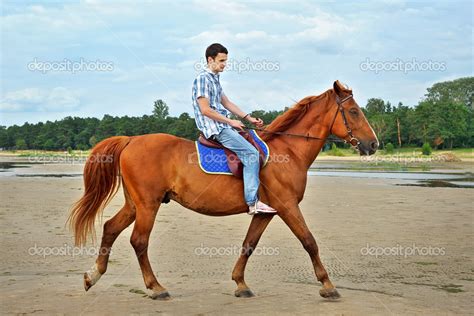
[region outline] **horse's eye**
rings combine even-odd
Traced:
[[[348,111],[353,115],[358,115],[358,110],[356,108],[352,108]]]

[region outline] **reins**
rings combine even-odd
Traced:
[[[348,124],[342,104],[354,96],[350,95],[341,100],[336,95],[336,100],[338,107],[333,119],[329,130],[332,136],[332,129],[338,114],[340,112],[342,116],[344,124],[347,130],[348,136],[351,138],[348,140],[343,140],[338,138],[332,137],[323,138],[309,135],[309,132],[307,135],[290,133],[284,132],[277,132],[269,131],[264,128],[252,128],[246,127],[243,129],[250,130],[254,130],[266,133],[285,136],[306,138],[306,140],[319,140],[327,142],[335,142],[348,143],[357,148],[360,143],[358,139],[353,136],[352,131]],[[352,142],[355,141],[355,144]]]

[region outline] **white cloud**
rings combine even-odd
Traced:
[[[80,103],[77,92],[71,91],[63,87],[56,87],[50,90],[35,88],[28,88],[20,90],[8,92],[2,100],[0,104],[0,110],[3,112],[56,112],[71,111],[77,109]]]
[[[265,53],[271,55],[272,53],[268,51],[268,47],[272,47],[276,51],[287,55],[288,49],[292,49],[292,55],[304,49],[316,50],[324,54],[333,54],[355,43],[351,40],[354,34],[362,33],[367,27],[366,23],[358,20],[356,15],[344,16],[328,12],[315,5],[310,10],[295,14],[281,10],[258,8],[251,8],[237,3],[227,3],[223,8],[212,2],[199,7],[198,10],[214,13],[216,21],[223,23],[211,23],[205,29],[190,36],[177,40],[185,45],[196,47],[201,47],[207,43],[218,42],[223,43],[235,52],[239,52],[243,55],[247,55],[265,51]],[[252,29],[248,29],[248,21],[252,21]],[[238,6],[238,10],[233,8]]]
[[[340,79],[354,86],[360,102],[366,97],[381,96],[395,102],[402,101],[414,105],[430,83],[441,80],[441,76],[451,77],[472,75],[472,38],[464,35],[472,33],[472,5],[465,2],[407,2],[398,0],[376,1],[321,1],[301,0],[297,3],[287,0],[251,2],[203,1],[187,2],[141,1],[136,6],[125,0],[119,2],[84,0],[78,3],[36,2],[32,5],[8,1],[0,19],[3,44],[1,49],[2,87],[7,93],[1,102],[2,120],[8,125],[26,120],[59,119],[67,115],[101,115],[105,113],[139,116],[149,112],[153,101],[161,97],[168,103],[174,115],[190,110],[190,88],[195,72],[195,64],[203,61],[204,48],[212,42],[222,42],[230,51],[229,59],[244,63],[249,58],[253,64],[263,60],[279,63],[279,71],[225,72],[221,78],[226,92],[242,107],[251,110],[261,107],[268,109],[280,109],[292,103],[291,98],[298,99],[310,94],[318,94],[330,87],[334,79]],[[105,76],[90,71],[72,75],[61,73],[45,75],[29,71],[26,65],[36,57],[40,60],[86,59],[114,61],[114,71]],[[369,58],[376,61],[409,60],[415,57],[421,61],[429,60],[446,62],[447,70],[441,74],[433,72],[414,72],[407,74],[387,72],[376,75],[360,71],[360,63]]]
[[[32,39],[36,39],[38,34],[45,35],[49,39],[54,32],[56,39],[58,35],[65,38],[69,38],[79,35],[75,32],[103,28],[113,21],[119,21],[127,18],[138,17],[145,12],[138,6],[133,6],[126,2],[117,2],[112,4],[102,1],[87,1],[73,4],[69,3],[60,6],[46,6],[37,5],[27,6],[23,10],[7,15],[0,16],[0,21],[4,29],[16,33],[20,33],[24,36],[30,35]],[[132,36],[138,36],[139,31],[128,35]],[[34,24],[34,31],[33,33],[31,27]],[[44,36],[39,36],[42,40]]]

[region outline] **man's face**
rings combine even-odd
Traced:
[[[208,58],[208,66],[210,70],[217,73],[218,72],[222,72],[224,69],[226,65],[227,59],[227,54],[222,53],[218,53],[218,54],[214,59],[211,57]]]

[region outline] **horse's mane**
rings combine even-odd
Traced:
[[[288,110],[283,113],[276,118],[272,123],[265,128],[266,131],[273,132],[283,132],[287,130],[302,118],[307,112],[311,103],[327,96],[327,94],[332,90],[329,90],[318,96],[309,96],[304,98],[298,102]],[[261,132],[260,136],[262,140],[267,141],[272,139],[278,135],[273,133]]]

